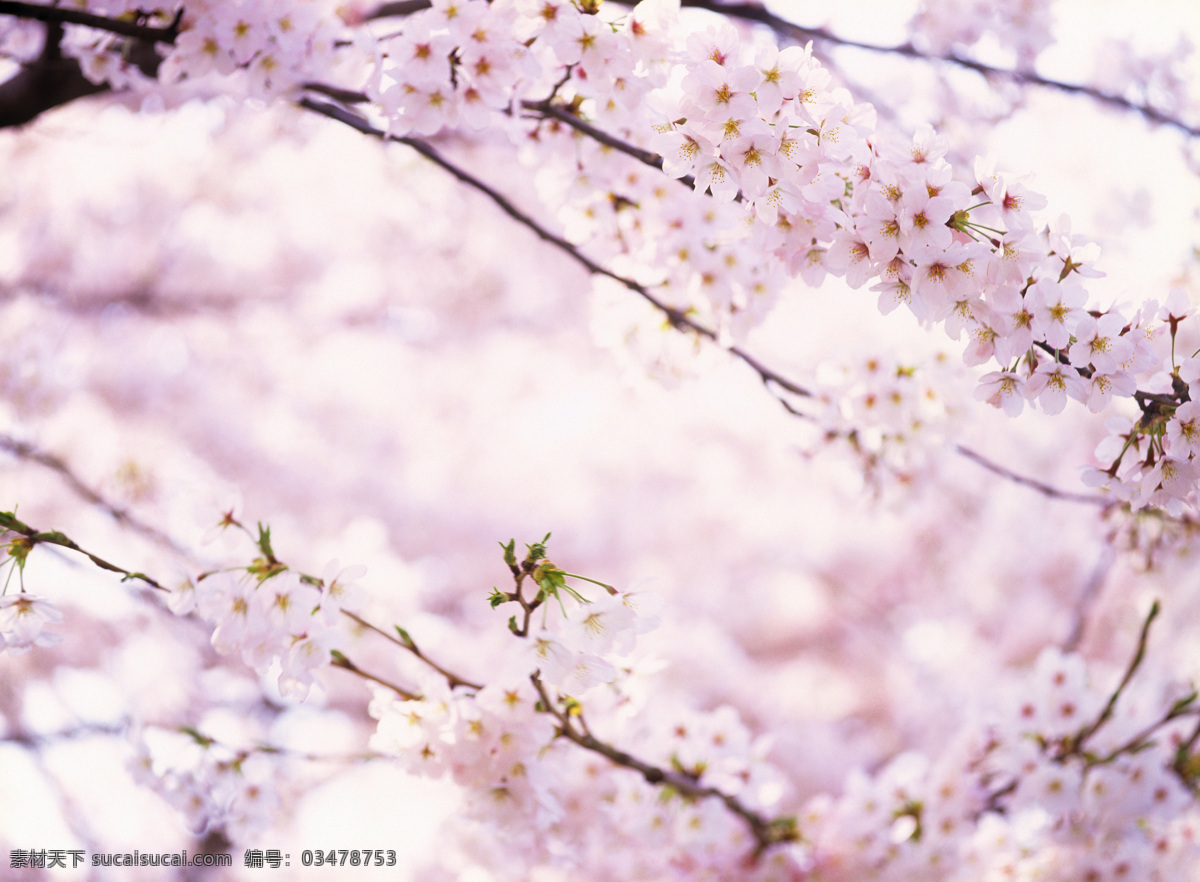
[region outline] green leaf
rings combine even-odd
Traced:
[[[189,726],[181,726],[179,731],[190,736],[198,744],[203,747],[207,748],[215,743],[214,739],[204,735],[196,728]]]
[[[408,648],[412,648],[416,645],[406,630],[398,625],[393,625],[401,642]]]
[[[520,628],[517,623],[516,616],[514,615],[510,617],[508,623],[508,627],[511,632],[516,635],[520,636]]]
[[[510,598],[505,594],[499,591],[497,588],[493,587],[493,591],[491,595],[489,595],[489,602],[492,608],[494,609],[506,602],[508,602]]]

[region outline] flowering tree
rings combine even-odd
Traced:
[[[208,0],[148,9],[124,0],[0,3],[0,153],[0,451],[0,539],[5,555],[0,613],[0,842],[17,877],[130,878],[246,878],[271,867],[317,877],[330,863],[423,879],[1194,879],[1200,865],[1197,535],[1200,470],[1200,335],[1192,299],[1197,103],[1191,46],[1114,41],[1047,4],[931,1],[901,17],[815,23],[816,8],[695,0],[411,0],[391,4]],[[1053,144],[1075,128],[1090,150],[1074,166],[1111,152],[1122,171],[1118,200],[1096,170],[1058,204],[1014,171],[1002,148],[1054,166]],[[183,850],[236,857],[224,870],[173,858]],[[1179,28],[1150,16],[1149,36]]]

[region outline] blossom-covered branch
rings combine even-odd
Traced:
[[[685,312],[670,306],[660,299],[646,286],[602,266],[565,239],[547,229],[489,184],[448,160],[428,142],[416,138],[392,136],[372,126],[363,118],[335,105],[303,97],[300,106],[343,123],[365,134],[403,144],[411,148],[461,181],[486,196],[510,217],[533,232],[540,238],[570,256],[590,273],[611,279],[636,293],[661,313],[672,328],[687,333],[692,333],[712,341],[718,340],[716,332],[697,321]],[[812,392],[766,366],[739,346],[729,346],[727,351],[755,371],[764,383],[772,383],[795,395],[811,398]]]
[[[847,38],[834,33],[827,28],[798,25],[772,12],[761,4],[736,2],[728,3],[717,0],[681,0],[682,6],[709,10],[729,17],[766,25],[786,39],[802,43],[809,41],[904,57],[920,62],[943,63],[974,71],[986,77],[1083,96],[1102,104],[1138,114],[1153,123],[1168,126],[1192,138],[1200,136],[1200,127],[1148,103],[1140,103],[1091,85],[1067,82],[1042,75],[1031,69],[999,67],[951,53],[939,54],[921,50],[909,42],[890,45],[883,45]]]
[[[303,98],[300,103],[305,108],[329,117],[371,136],[404,144],[414,149],[464,183],[486,196],[510,217],[533,232],[540,238],[567,254],[591,273],[610,278],[638,294],[666,316],[668,324],[677,331],[694,333],[713,342],[717,340],[715,332],[683,313],[666,305],[645,286],[615,273],[592,260],[576,246],[550,231],[490,185],[448,160],[428,143],[415,138],[391,136],[374,127],[363,117],[335,104]],[[808,420],[815,419],[812,414],[799,409],[785,396],[777,393],[776,389],[805,399],[815,397],[809,389],[764,364],[740,346],[725,346],[729,353],[753,369],[768,390],[791,415]],[[1049,497],[1105,507],[1112,504],[1112,500],[1096,495],[1062,490],[999,465],[964,445],[954,445],[955,451],[990,471]],[[618,149],[657,169],[661,168],[661,158],[630,145]],[[607,136],[600,142],[608,146],[625,144],[612,136]],[[594,126],[578,129],[590,137]],[[548,112],[547,108],[534,104],[531,109]],[[571,116],[560,112],[552,115],[556,118]]]
[[[801,837],[793,817],[768,818],[744,805],[741,801],[715,787],[700,785],[696,776],[668,770],[644,761],[596,738],[588,731],[581,712],[567,700],[565,709],[558,707],[565,702],[552,700],[539,676],[536,672],[531,678],[543,708],[558,722],[557,734],[585,749],[604,756],[615,765],[637,772],[651,785],[663,787],[685,799],[716,799],[747,824],[755,840],[755,858],[773,845],[795,841]]]

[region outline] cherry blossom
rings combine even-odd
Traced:
[[[0,639],[13,671],[0,719],[5,750],[60,799],[65,826],[85,840],[86,776],[60,774],[66,754],[120,746],[130,779],[169,809],[155,824],[187,845],[288,840],[325,793],[363,773],[337,819],[410,827],[390,815],[424,785],[447,799],[443,822],[418,836],[404,871],[433,879],[1190,879],[1197,861],[1196,545],[1200,339],[1189,266],[1163,284],[1163,257],[1132,257],[1147,237],[1103,230],[1061,185],[1037,190],[995,133],[1046,118],[1033,95],[1054,86],[1039,55],[1056,33],[1044,3],[928,2],[881,57],[925,71],[892,73],[848,53],[862,41],[777,6],[536,0],[435,0],[431,3],[194,2],[181,9],[91,0],[0,13],[4,97],[50,63],[73,76],[72,90],[38,89],[32,117],[5,116],[0,206],[0,468],[14,511],[0,511],[6,561]],[[1058,83],[1060,92],[1195,138],[1183,43],[1151,62],[1123,47],[1127,81]],[[497,530],[554,526],[554,564],[543,542],[493,544]],[[1114,176],[1133,189],[1161,159],[1148,149]],[[227,542],[204,546],[196,523],[216,524]],[[660,576],[661,596],[636,590],[643,572]],[[385,798],[368,788],[393,774],[399,784]],[[255,532],[233,512],[266,510]]]

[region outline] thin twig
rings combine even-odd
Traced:
[[[1094,722],[1084,728],[1069,742],[1068,749],[1074,753],[1081,752],[1086,741],[1108,721],[1112,718],[1118,700],[1144,659],[1150,628],[1160,611],[1160,604],[1155,599],[1141,628],[1136,649],[1122,679],[1108,700],[1101,713]]]
[[[63,459],[43,451],[31,444],[14,438],[6,434],[0,434],[0,450],[6,450],[21,459],[35,463],[56,472],[78,496],[88,503],[102,509],[119,524],[141,534],[155,542],[181,554],[186,552],[168,536],[157,528],[140,520],[125,509],[117,506],[81,480]]]
[[[826,29],[801,26],[774,14],[761,5],[750,3],[723,3],[718,0],[682,0],[682,6],[703,9],[727,16],[764,24],[783,36],[802,41],[810,40],[877,53],[897,55],[918,61],[946,63],[975,71],[986,77],[1006,79],[1010,81],[1088,97],[1098,102],[1139,114],[1152,122],[1172,127],[1191,137],[1200,136],[1200,129],[1148,104],[1141,104],[1091,86],[1069,83],[1042,76],[1033,71],[997,67],[952,54],[925,53],[910,43],[886,45],[868,43],[839,36]]]
[[[1200,714],[1200,710],[1194,705],[1197,694],[1193,693],[1177,701],[1156,721],[1147,725],[1119,746],[1114,748],[1102,757],[1097,757],[1092,761],[1092,765],[1101,765],[1109,763],[1126,754],[1141,750],[1151,743],[1151,738],[1160,728],[1178,719]]]
[[[662,156],[629,143],[606,132],[587,122],[567,108],[548,100],[538,101],[522,101],[523,108],[544,118],[551,118],[564,124],[591,138],[601,144],[626,154],[652,168],[662,171],[664,163]],[[676,179],[694,191],[696,186],[695,178],[690,175],[685,175]]]
[[[342,608],[341,613],[364,628],[382,636],[389,641],[399,646],[412,654],[447,680],[448,685],[452,688],[460,686],[477,691],[481,690],[483,686],[465,679],[449,671],[425,655],[411,638],[406,641],[395,635],[391,634],[348,610]]]
[[[170,590],[152,578],[142,573],[131,571],[110,562],[86,550],[59,531],[39,531],[22,522],[9,512],[0,512],[0,533],[6,530],[26,537],[29,541],[26,553],[38,544],[53,545],[71,550],[83,555],[99,568],[123,575],[122,581],[137,579],[157,590],[166,592]]]
[[[1017,473],[991,460],[979,453],[961,444],[955,444],[953,449],[959,454],[988,470],[1017,484],[1028,487],[1050,498],[1084,504],[1095,505],[1106,509],[1116,504],[1115,500],[1094,494],[1086,494],[1062,490],[1044,482]]]
[[[404,700],[420,700],[421,696],[403,688],[377,675],[368,672],[360,668],[343,654],[339,652],[332,655],[331,666],[346,670],[366,680],[377,683],[395,692]]]

